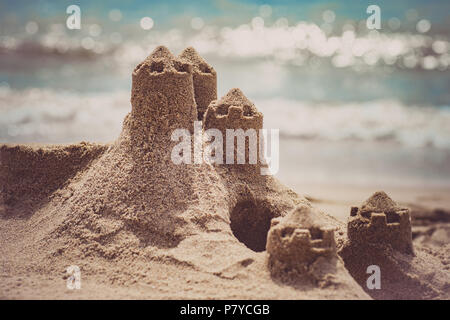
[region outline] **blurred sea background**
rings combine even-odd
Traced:
[[[120,132],[123,118],[130,110],[131,71],[158,45],[166,45],[177,56],[186,46],[193,46],[217,70],[219,98],[233,87],[239,87],[264,115],[265,128],[280,128],[280,169],[278,176],[288,184],[330,184],[360,186],[410,186],[424,188],[450,187],[450,1],[317,1],[249,1],[227,0],[205,1],[46,1],[0,0],[0,143],[66,143],[84,141],[108,142],[116,138]],[[71,3],[81,7],[81,30],[69,30],[66,26],[66,9]],[[381,30],[367,30],[367,6],[377,4],[381,9]]]

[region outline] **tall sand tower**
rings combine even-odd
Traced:
[[[213,67],[208,64],[197,52],[194,48],[188,47],[180,54],[179,58],[192,64],[193,68],[193,79],[195,99],[197,106],[197,113],[198,120],[202,120],[207,108],[212,101],[217,99],[217,74]]]
[[[170,134],[174,129],[183,128],[193,131],[193,123],[197,118],[197,110],[194,96],[193,87],[192,66],[188,63],[174,57],[170,51],[164,46],[159,46],[141,63],[134,70],[132,76],[132,89],[131,98],[132,110],[127,120],[129,121],[132,138],[138,141],[144,139],[152,139],[157,137],[170,139]]]

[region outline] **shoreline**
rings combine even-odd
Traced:
[[[372,186],[363,186],[339,184],[317,184],[286,183],[282,180],[280,180],[299,194],[302,194],[318,208],[335,217],[345,223],[350,213],[351,206],[359,206],[365,199],[376,191],[383,190],[391,196],[394,200],[400,204],[408,206],[412,205],[422,207],[428,210],[433,210],[437,209],[450,210],[450,187],[444,187],[394,186],[382,186],[375,184]]]

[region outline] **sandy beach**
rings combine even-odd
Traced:
[[[226,299],[248,307],[237,312],[279,318],[279,311],[303,312],[302,300],[450,300],[450,33],[450,2],[441,0],[368,3],[333,0],[298,1],[250,0],[190,1],[111,1],[81,0],[73,4],[42,0],[0,2],[0,300],[61,300],[131,299],[183,301],[147,301],[144,307],[165,312],[169,318],[188,317],[201,309],[207,317],[225,316]],[[328,310],[335,316],[338,309],[331,306]],[[207,306],[216,306],[216,312],[208,311]]]
[[[87,274],[83,273],[83,291],[67,290],[65,285],[67,277],[64,267],[59,268],[34,268],[29,262],[28,255],[23,254],[27,240],[33,232],[30,228],[31,219],[11,219],[2,219],[0,227],[2,236],[2,261],[1,290],[3,299],[173,299],[199,298],[238,299],[244,298],[271,299],[330,299],[357,298],[358,295],[344,296],[339,292],[324,294],[309,288],[301,294],[284,286],[269,294],[263,286],[256,288],[254,281],[250,286],[257,295],[243,294],[233,285],[229,287],[231,280],[239,269],[230,270],[230,279],[221,281],[215,277],[199,271],[195,272],[189,271],[189,277],[185,277],[186,268],[178,263],[174,265],[166,261],[154,261],[144,260],[130,266],[125,261],[112,263],[105,259],[91,258],[84,263],[96,265]],[[351,205],[361,204],[372,191],[379,190],[378,186],[364,188],[341,186],[303,186],[299,185],[291,187],[300,194],[305,194],[314,206],[344,222],[348,219]],[[441,252],[440,260],[443,265],[434,267],[449,271],[449,262],[448,245],[449,241],[448,214],[445,224],[438,221],[427,222],[424,227],[422,223],[413,226],[413,244]],[[421,207],[425,213],[438,208],[448,208],[448,190],[430,190],[403,188],[393,188],[386,191],[402,203]],[[214,288],[217,284],[229,289],[220,291],[220,295]],[[250,271],[254,274],[264,265],[260,265]],[[359,298],[367,299],[371,297],[360,293]],[[243,280],[234,279],[242,285],[248,286]],[[120,275],[111,276],[114,272]],[[432,233],[426,231],[433,228]],[[80,263],[74,258],[73,262]]]

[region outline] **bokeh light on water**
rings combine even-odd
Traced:
[[[408,173],[417,180],[450,181],[450,25],[448,1],[378,1],[381,11],[381,30],[367,30],[367,4],[360,2],[324,1],[228,1],[195,3],[191,1],[80,1],[82,25],[80,30],[67,30],[65,11],[70,2],[34,1],[0,2],[0,142],[70,142],[84,140],[108,141],[114,139],[120,131],[122,118],[129,110],[130,71],[158,45],[167,45],[176,55],[187,46],[194,46],[218,71],[218,93],[223,96],[231,87],[240,87],[265,115],[265,126],[279,128],[283,140],[318,145],[357,143],[349,150],[365,149],[370,159],[384,161],[387,173],[399,172],[405,157],[415,159]],[[391,148],[392,158],[385,152],[387,144],[398,147],[398,154]],[[383,159],[376,158],[383,153]]]

